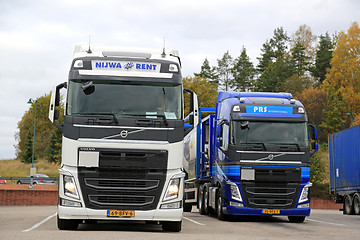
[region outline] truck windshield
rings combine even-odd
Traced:
[[[240,144],[245,144],[260,143],[265,145],[270,144],[292,144],[297,145],[300,147],[306,147],[309,145],[308,140],[307,124],[304,122],[300,123],[288,122],[266,122],[258,121],[254,122],[240,121],[233,121],[231,127],[231,144],[237,145]]]
[[[149,83],[135,83],[115,81],[93,80],[89,81],[71,80],[68,88],[67,115],[105,114],[111,114],[117,117],[139,117],[177,119],[182,119],[182,89],[181,85]],[[90,84],[94,91],[83,91],[85,86],[89,87]]]

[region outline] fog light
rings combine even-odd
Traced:
[[[244,207],[244,205],[245,204],[241,203],[230,201],[230,206],[235,207]]]
[[[60,204],[61,206],[74,207],[80,207],[82,206],[81,203],[69,200],[63,199],[61,199]]]
[[[310,203],[305,203],[307,204],[302,204],[297,206],[297,208],[310,208]]]
[[[160,208],[163,209],[178,209],[182,207],[182,201],[179,201],[177,202],[165,204],[162,204]]]

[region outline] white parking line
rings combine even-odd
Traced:
[[[57,215],[56,213],[54,214],[50,216],[49,216],[43,220],[41,222],[37,223],[30,228],[25,230],[22,230],[22,232],[28,232],[33,230],[37,228],[41,225],[48,221],[49,220]]]
[[[201,223],[186,217],[182,217],[185,219],[196,224],[203,226],[207,225],[205,224]]]
[[[308,218],[305,220],[309,221],[321,223],[326,224],[335,225],[340,226],[344,226],[344,224],[340,224],[327,222],[316,220],[310,219]]]

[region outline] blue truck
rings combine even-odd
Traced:
[[[184,211],[191,211],[192,205],[197,205],[200,214],[215,214],[221,221],[230,215],[287,216],[290,222],[303,222],[310,213],[310,157],[317,150],[318,145],[316,128],[308,122],[304,106],[289,93],[240,92],[219,92],[216,108],[201,108],[193,111],[190,115],[197,115],[193,126],[189,126],[191,133],[186,136],[184,140],[185,147],[184,160],[186,175],[184,201]]]
[[[354,127],[329,135],[329,162],[330,184],[330,190],[335,196],[335,203],[343,203],[343,213],[350,215],[355,214],[360,215],[360,126]]]

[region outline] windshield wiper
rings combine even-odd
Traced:
[[[113,117],[115,123],[118,124],[118,120],[115,114],[116,113],[110,113],[112,112],[107,113],[103,113],[101,112],[97,113],[93,112],[87,112],[85,113],[74,113],[72,114],[81,115],[95,115],[93,116],[100,115],[98,116],[104,115],[108,115]]]
[[[136,116],[143,117],[159,117],[163,118],[165,126],[168,126],[168,121],[165,115],[163,114],[134,114],[124,113],[121,115],[129,116],[133,116],[138,117]]]

